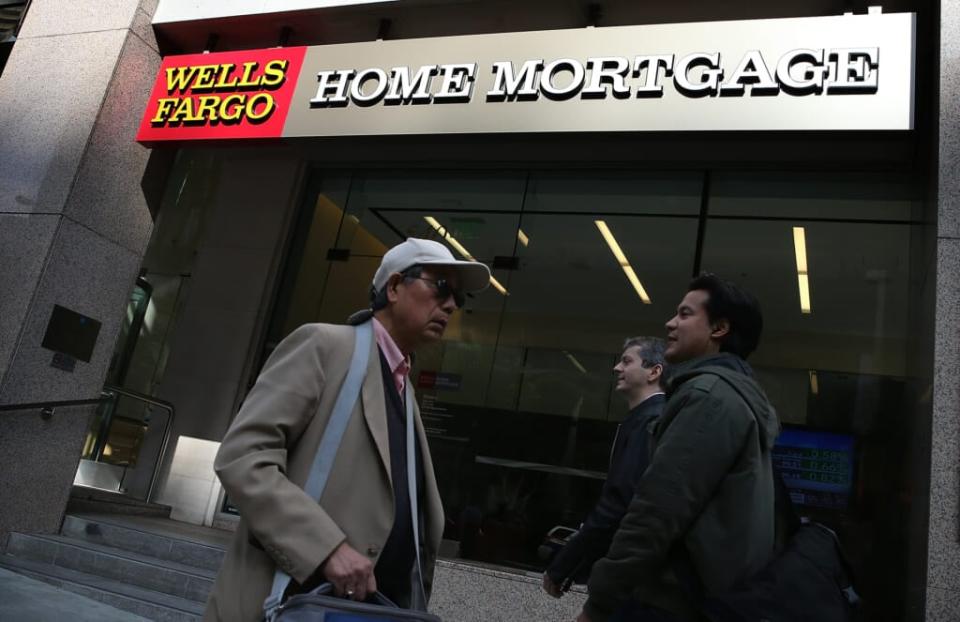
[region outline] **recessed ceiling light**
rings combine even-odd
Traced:
[[[582,373],[586,374],[588,372],[583,365],[577,360],[575,356],[570,353],[564,350],[563,353],[575,368]]]
[[[523,246],[526,247],[529,245],[529,238],[522,230],[518,228],[518,239]]]
[[[651,304],[651,300],[647,294],[643,286],[606,223],[602,220],[595,220],[595,224],[627,277],[628,280],[632,285],[644,304]]]
[[[805,229],[802,227],[793,227],[793,232],[798,280],[801,311],[804,315],[812,313],[811,304],[810,289],[805,238]]]
[[[432,216],[423,217],[435,230],[438,233],[455,249],[465,258],[471,261],[477,261],[462,244],[458,241]],[[491,274],[489,283],[503,295],[509,295],[509,293]]]

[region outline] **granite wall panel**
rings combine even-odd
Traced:
[[[940,2],[940,59],[939,92],[940,109],[939,122],[939,235],[943,237],[960,238],[960,144],[960,34],[960,3],[956,0],[945,0]]]
[[[21,328],[34,295],[60,219],[54,216],[0,213],[0,267],[0,290],[3,294],[0,298],[0,385],[2,383],[20,336]]]
[[[949,589],[944,589],[930,585],[927,590],[927,602],[926,617],[927,622],[955,622],[960,619],[960,590],[955,588]]]
[[[135,130],[160,59],[147,16],[155,10],[156,0],[103,0],[69,4],[56,0],[34,0],[0,81],[0,251],[3,255],[3,307],[0,322],[0,404],[81,399],[99,396],[152,223],[140,186],[149,153],[134,142]],[[72,484],[93,409],[60,409],[47,421],[34,412],[17,411],[0,417],[0,539],[12,530],[57,532]],[[90,361],[76,360],[71,371],[50,366],[55,353],[41,346],[54,305],[61,305],[102,323]],[[136,18],[138,31],[131,30]]]
[[[0,402],[14,403],[47,400],[64,400],[97,397],[102,386],[126,305],[140,265],[140,256],[67,219],[61,219],[61,224],[53,241],[49,259],[24,323],[19,344],[0,388]],[[51,366],[53,352],[41,346],[55,303],[102,322],[90,362],[77,361],[74,371],[68,372]],[[35,450],[43,454],[52,450],[43,443],[38,443]]]
[[[940,3],[938,174],[937,178],[938,224],[934,377],[931,435],[931,473],[926,615],[927,621],[960,620],[960,516],[960,384],[960,239],[960,177],[956,174],[960,166],[960,0],[945,0]]]
[[[134,141],[160,61],[159,55],[137,36],[129,33],[106,93],[72,191],[64,211],[67,216],[137,254],[143,254],[152,232],[153,221],[140,183],[151,151]]]
[[[935,359],[933,400],[931,468],[935,471],[956,468],[960,463],[960,240],[940,239],[938,245],[936,308],[934,355]]]
[[[151,49],[159,55],[159,46],[152,25],[152,18],[150,13],[141,8],[136,11],[131,27],[131,31],[138,37]]]
[[[56,533],[59,529],[64,510],[79,460],[84,438],[94,407],[58,408],[49,419],[42,418],[38,411],[20,411],[2,413],[2,432],[0,436],[0,528],[0,551],[4,548],[8,534],[13,531]]]
[[[927,585],[948,589],[952,589],[957,586],[960,575],[960,510],[960,468],[955,467],[951,469],[936,470],[931,473],[928,554],[928,570]]]
[[[110,30],[127,30],[131,25],[135,13],[141,4],[141,0],[100,0],[80,2],[64,2],[60,0],[33,0],[30,5],[29,16],[20,32],[19,37],[24,39],[77,34]]]
[[[78,170],[128,32],[118,30],[71,35],[17,40],[0,80],[0,212],[43,213],[61,213],[78,174]],[[32,10],[26,24],[32,21]]]

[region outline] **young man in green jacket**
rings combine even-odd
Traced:
[[[667,383],[667,405],[654,430],[651,461],[605,558],[595,563],[589,584],[589,597],[577,622],[659,622],[699,620],[694,593],[719,594],[763,568],[774,555],[774,486],[770,452],[780,428],[776,414],[745,361],[757,346],[762,328],[762,317],[757,299],[734,284],[709,274],[693,279],[674,316],[667,324],[666,360],[674,366]]]

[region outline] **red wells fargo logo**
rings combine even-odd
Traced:
[[[160,69],[137,138],[141,142],[235,138],[263,138],[280,136],[303,60],[305,48],[300,47],[166,57]]]

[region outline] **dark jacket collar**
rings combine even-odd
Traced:
[[[697,375],[699,370],[708,367],[722,367],[742,374],[750,378],[754,378],[753,368],[742,358],[732,353],[722,352],[717,354],[708,355],[689,360],[670,367],[667,382],[667,393],[670,394],[687,380]]]
[[[762,432],[760,437],[761,447],[765,449],[772,447],[780,428],[776,413],[760,385],[756,382],[753,371],[747,362],[738,356],[727,353],[721,353],[691,360],[674,367],[668,382],[668,396],[672,397],[686,381],[705,375],[713,375],[721,378],[744,402],[754,415]]]
[[[644,418],[651,415],[659,415],[667,397],[662,393],[650,396],[646,399],[629,411],[627,419],[640,418]]]

